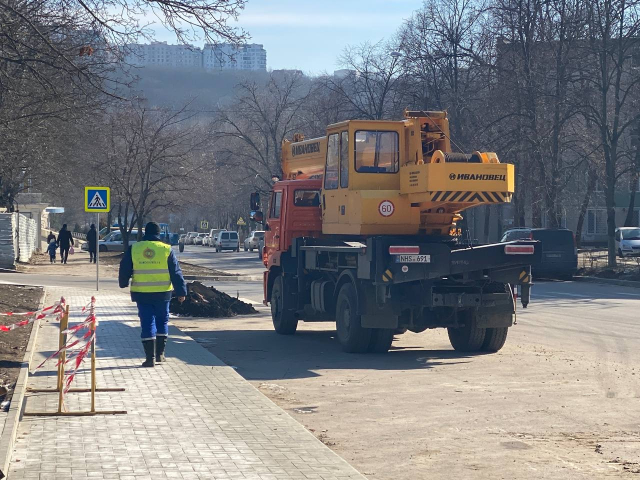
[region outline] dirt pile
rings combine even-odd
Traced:
[[[230,296],[211,287],[207,287],[199,282],[192,282],[188,284],[188,294],[184,302],[180,304],[177,299],[173,298],[170,305],[170,312],[175,314],[188,316],[201,317],[212,317],[216,318],[258,313],[251,305]]]

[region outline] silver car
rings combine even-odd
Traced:
[[[121,232],[119,231],[114,231],[109,234],[103,239],[99,241],[99,248],[98,246],[100,252],[124,252],[124,245]],[[137,235],[137,231],[133,230],[129,237],[129,241],[128,245],[130,246],[136,243]]]
[[[196,237],[194,237],[194,245],[203,245],[203,241],[205,236],[206,236],[206,233],[198,233]]]
[[[256,247],[257,249],[260,239],[264,237],[264,231],[253,231],[244,241],[244,251],[253,251]]]
[[[196,232],[188,232],[188,233],[185,238],[185,245],[194,245],[195,243],[195,239],[198,235],[198,233]]]

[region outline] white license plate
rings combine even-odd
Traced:
[[[430,263],[430,255],[395,255],[395,263]]]

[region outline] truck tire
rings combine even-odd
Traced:
[[[184,252],[184,243],[179,243],[179,251],[180,253]]]
[[[372,333],[370,329],[362,327],[360,317],[357,313],[357,299],[355,289],[351,283],[347,283],[340,288],[336,304],[336,329],[338,338],[342,346],[344,351],[352,353],[365,353],[369,348]]]
[[[297,329],[298,322],[293,311],[287,307],[289,307],[284,294],[284,288],[282,276],[278,276],[275,280],[272,288],[271,299],[271,309],[272,319],[275,331],[279,334],[286,335],[291,335],[295,333]]]
[[[504,345],[506,340],[508,331],[508,327],[503,327],[499,328],[486,328],[485,338],[481,348],[482,351],[495,353],[499,351]]]
[[[466,352],[480,351],[483,345],[485,339],[486,329],[477,327],[476,324],[476,316],[474,311],[458,312],[464,323],[463,327],[456,328],[448,327],[448,334],[450,342],[455,351]]]
[[[397,329],[379,329],[371,329],[371,337],[368,348],[368,352],[373,353],[387,353],[390,348],[394,338],[395,330]]]

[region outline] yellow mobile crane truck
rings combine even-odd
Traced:
[[[531,263],[540,252],[535,241],[521,241],[479,246],[459,245],[457,224],[461,212],[474,206],[510,202],[514,189],[514,165],[501,163],[494,152],[453,153],[446,112],[406,111],[404,121],[377,121],[353,120],[330,125],[324,137],[306,140],[300,134],[282,144],[282,166],[284,178],[273,185],[266,214],[260,211],[260,194],[254,193],[251,198],[252,218],[265,224],[265,245],[263,251],[265,305],[270,303],[274,328],[280,334],[294,334],[300,320],[310,321],[335,320],[339,340],[348,352],[387,352],[396,334],[423,331],[429,328],[446,327],[454,350],[496,352],[503,346],[515,314],[517,285],[525,308],[530,301]]]

